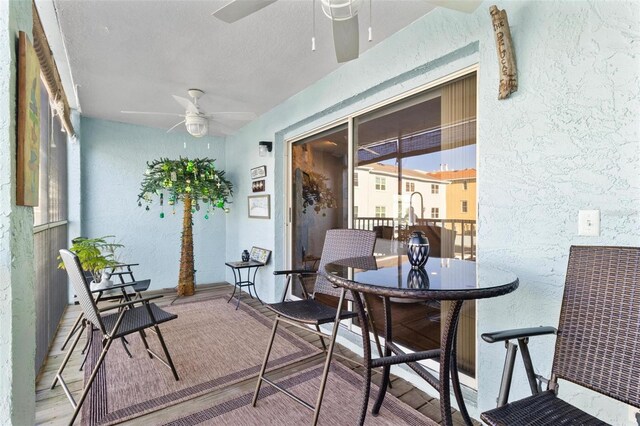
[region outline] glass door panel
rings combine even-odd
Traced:
[[[317,270],[323,246],[326,230],[348,227],[348,190],[348,125],[343,124],[292,144],[291,183],[292,198],[291,205],[291,268],[296,269]],[[314,279],[307,279],[304,284],[309,294],[313,292]],[[299,297],[304,296],[299,285],[293,285],[292,293]]]
[[[430,242],[430,263],[441,258],[454,258],[475,261],[476,196],[476,78],[475,73],[382,108],[354,119],[353,228],[374,230],[377,234],[376,255],[405,257],[407,241],[412,232],[422,231]],[[427,350],[439,347],[441,326],[446,307],[435,302],[410,304],[396,303],[392,307],[395,341],[415,350]],[[458,333],[458,357],[461,371],[475,377],[475,304],[470,303],[464,306]],[[381,304],[372,299],[370,305],[378,330],[383,327]]]

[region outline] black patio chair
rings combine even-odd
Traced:
[[[482,338],[489,343],[506,342],[507,352],[498,402],[498,407],[481,414],[481,419],[490,425],[601,425],[605,423],[564,401],[558,397],[558,379],[566,380],[628,404],[640,408],[640,357],[638,352],[640,337],[640,248],[616,247],[572,246],[570,252],[566,280],[558,328],[542,327],[512,330],[483,334]],[[540,376],[535,375],[527,346],[528,338],[547,334],[557,334],[551,377],[546,390],[542,390]],[[507,403],[515,358],[518,346],[521,350],[524,364],[532,395],[516,402]],[[509,340],[517,341],[517,345]]]
[[[270,304],[264,305],[276,314],[271,336],[259,375],[252,403],[255,408],[261,385],[264,381],[306,407],[314,411],[313,424],[317,423],[331,360],[333,355],[334,347],[340,321],[356,317],[356,312],[343,310],[339,313],[336,307],[332,307],[322,303],[314,298],[318,295],[323,294],[340,298],[344,300],[345,295],[341,290],[337,289],[321,274],[317,274],[315,284],[313,298],[291,301],[284,301],[284,296],[281,303]],[[326,356],[324,369],[315,406],[301,399],[265,376],[266,369],[270,353],[279,322],[287,323],[311,332],[319,336]],[[376,239],[376,233],[371,231],[348,229],[327,230],[319,266],[319,270],[323,272],[325,264],[342,259],[357,256],[372,256]],[[320,330],[320,325],[334,322],[331,335],[327,335]],[[309,271],[283,271],[279,273],[299,274],[309,273]],[[325,338],[329,339],[328,349],[324,341]],[[309,329],[309,325],[314,326],[316,331]],[[286,283],[288,287],[290,280],[290,276]]]
[[[62,249],[60,254],[82,309],[85,321],[89,322],[89,326],[98,329],[102,334],[102,351],[93,369],[89,379],[84,386],[80,399],[77,404],[62,376],[62,372],[78,342],[82,333],[77,334],[60,367],[55,377],[52,387],[59,381],[71,403],[74,409],[70,424],[74,422],[95,378],[98,371],[114,339],[119,339],[134,333],[139,334],[150,358],[156,358],[164,364],[171,370],[175,380],[180,380],[163,338],[159,324],[175,319],[177,315],[166,312],[148,301],[162,297],[161,295],[150,297],[133,299],[99,309],[86,281],[78,257],[68,250]],[[145,329],[153,329],[157,335],[165,356],[166,361],[150,349],[146,339]],[[115,310],[119,312],[104,315],[100,313]]]
[[[117,276],[121,285],[116,285],[107,289],[110,290],[116,290],[120,289],[121,292],[116,294],[109,294],[106,289],[92,291],[96,296],[96,301],[105,301],[123,299],[127,301],[133,298],[143,298],[142,293],[148,290],[151,280],[147,279],[138,281],[134,278],[133,266],[137,266],[140,264],[134,263],[129,264],[119,264],[112,267],[109,273],[110,277]],[[75,333],[84,330],[81,326],[83,325],[82,319],[84,318],[82,311],[76,319],[71,329],[63,342],[61,349],[63,351]],[[94,277],[90,271],[83,271],[84,278],[88,284]]]

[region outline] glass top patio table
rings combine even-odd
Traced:
[[[383,366],[383,377],[378,395],[371,411],[375,415],[379,412],[388,386],[390,365],[405,363],[439,392],[443,425],[452,425],[450,394],[452,388],[464,421],[468,426],[472,424],[465,405],[458,375],[456,348],[457,326],[464,301],[501,296],[513,291],[519,286],[518,278],[512,273],[503,269],[483,266],[479,268],[476,262],[454,259],[430,258],[423,269],[412,268],[405,254],[381,257],[357,257],[335,261],[327,264],[322,272],[332,284],[342,289],[337,311],[341,310],[346,291],[351,290],[362,332],[365,367],[365,384],[359,424],[364,424],[370,391],[371,369]],[[443,322],[440,349],[408,353],[393,342],[392,328],[391,301],[399,299],[414,300],[447,300],[451,302]],[[384,305],[385,341],[385,355],[372,360],[367,316],[362,296],[371,295],[381,297]],[[436,377],[416,361],[436,358],[440,362],[439,377]]]
[[[494,297],[512,292],[518,285],[518,279],[512,272],[492,267],[478,267],[477,262],[456,259],[436,258],[429,258],[424,269],[413,269],[408,261],[407,256],[403,255],[378,257],[373,256],[344,259],[327,264],[324,269],[327,277],[332,283],[344,288],[385,296],[424,300],[445,300],[476,299]]]

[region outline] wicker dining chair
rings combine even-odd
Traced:
[[[558,328],[544,327],[512,330],[483,334],[481,338],[490,343],[506,341],[507,355],[497,408],[481,414],[481,419],[490,425],[604,425],[602,421],[564,401],[558,397],[558,379],[564,379],[640,409],[640,299],[640,247],[626,247],[572,246],[570,250],[566,280]],[[534,372],[527,346],[529,337],[557,333],[555,351],[551,374],[547,389],[543,391]],[[521,349],[525,370],[533,395],[515,402],[507,402],[517,347]]]
[[[86,281],[78,257],[69,250],[61,249],[60,254],[83,312],[85,320],[89,323],[89,327],[93,327],[102,333],[102,350],[89,378],[83,388],[79,401],[76,402],[62,376],[63,371],[82,333],[77,334],[65,356],[52,384],[52,389],[59,381],[74,410],[70,425],[74,422],[113,341],[132,334],[138,333],[150,358],[156,358],[170,369],[176,381],[180,380],[158,325],[177,318],[177,315],[166,312],[148,301],[163,297],[159,295],[151,297],[133,299],[99,309]],[[158,338],[164,353],[166,360],[151,350],[147,342],[145,330],[153,329]],[[115,310],[119,312],[104,315],[100,313]]]
[[[316,300],[316,296],[322,294],[337,297],[342,301],[345,297],[345,292],[335,288],[321,273],[316,276],[313,298],[291,301],[283,301],[279,303],[264,305],[276,314],[270,339],[259,375],[252,403],[255,408],[263,380],[264,381],[314,412],[313,425],[317,423],[332,357],[334,353],[334,347],[340,321],[356,317],[356,312],[344,310],[339,313],[336,307],[331,307]],[[273,342],[280,322],[287,323],[311,332],[319,336],[326,355],[323,373],[315,406],[301,399],[265,376],[266,369]],[[371,231],[348,229],[336,229],[327,231],[318,271],[323,272],[326,264],[341,259],[360,256],[372,256],[376,240],[376,233]],[[321,332],[320,325],[334,323],[331,335]],[[328,349],[324,341],[325,338],[329,340]],[[311,325],[315,327],[315,331],[307,328]]]

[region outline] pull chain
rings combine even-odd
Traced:
[[[368,41],[371,42],[373,38],[372,37],[372,0],[369,0],[369,20],[368,37]]]
[[[314,51],[316,50],[315,37],[315,0],[313,0],[312,5],[312,41],[312,51]]]

